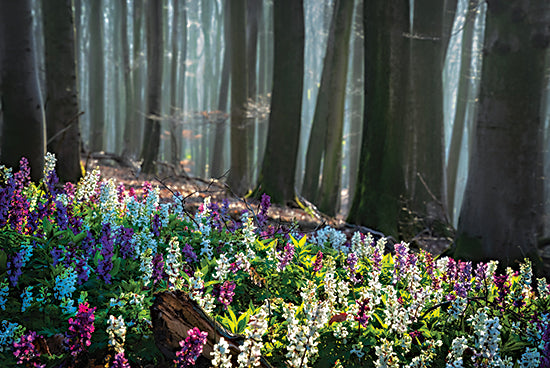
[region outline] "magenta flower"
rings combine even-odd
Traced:
[[[176,358],[174,362],[177,368],[184,368],[194,366],[196,361],[201,354],[204,346],[207,340],[208,332],[201,332],[196,326],[188,331],[188,336],[183,342],[183,340],[179,343],[182,349],[176,353]]]
[[[116,354],[112,363],[110,367],[113,368],[131,368],[131,367],[129,363],[124,354],[124,352],[121,352]]]
[[[14,350],[14,354],[17,359],[17,363],[32,367],[39,368],[43,368],[47,365],[40,363],[40,355],[34,342],[38,337],[42,339],[42,336],[37,336],[36,331],[29,331],[21,337],[19,341],[13,343]]]
[[[290,243],[288,243],[284,248],[281,255],[278,257],[280,261],[278,268],[282,272],[291,261],[294,255],[295,250],[294,249],[294,245]]]
[[[320,271],[323,265],[322,263],[323,255],[322,251],[318,251],[317,256],[316,254],[316,259],[313,265],[313,272],[316,272]]]
[[[234,291],[236,285],[234,282],[230,281],[225,281],[221,286],[219,290],[219,294],[217,297],[218,301],[226,307],[230,305],[232,301],[235,294]]]
[[[91,344],[91,336],[95,329],[94,322],[95,317],[94,314],[96,308],[90,308],[88,303],[86,302],[80,304],[75,318],[69,318],[69,328],[67,333],[66,331],[64,342],[70,353],[74,357],[76,357],[87,350],[87,349]]]

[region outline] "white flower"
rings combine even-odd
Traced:
[[[109,337],[109,346],[113,347],[116,352],[120,353],[124,351],[124,347],[126,331],[126,326],[124,320],[122,316],[116,318],[112,315],[109,316],[108,325],[106,331]]]
[[[214,345],[213,350],[211,354],[213,358],[211,363],[214,367],[225,368],[230,368],[232,367],[230,351],[228,342],[221,336],[218,343]]]

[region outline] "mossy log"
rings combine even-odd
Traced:
[[[156,294],[151,309],[151,315],[153,327],[153,332],[155,343],[164,356],[171,361],[176,358],[176,352],[181,349],[179,342],[188,337],[187,331],[195,327],[203,331],[208,333],[206,345],[203,348],[202,357],[199,357],[198,365],[202,366],[201,362],[210,362],[214,345],[223,337],[228,342],[232,358],[233,365],[237,366],[237,357],[240,352],[239,347],[245,342],[242,336],[233,334],[209,316],[195,301],[191,299],[187,293],[175,290],[177,291],[167,291]],[[259,367],[266,368],[271,368],[271,365],[262,356]]]

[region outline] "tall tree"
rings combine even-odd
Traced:
[[[224,30],[223,34],[224,44],[221,77],[218,96],[218,119],[216,119],[214,142],[212,158],[212,168],[211,173],[212,177],[219,177],[223,175],[224,152],[225,132],[226,121],[225,114],[227,110],[231,63],[231,49],[230,44],[231,40],[229,27],[230,19],[229,7],[231,7],[230,0],[225,0],[223,10],[224,18]]]
[[[294,199],[295,172],[300,133],[303,84],[304,56],[305,33],[303,0],[274,0],[274,55],[273,88],[266,149],[259,179],[259,190],[270,195],[273,201],[279,203]]]
[[[39,90],[32,25],[31,1],[27,0],[16,1],[6,0],[0,0],[0,104],[3,117],[0,162],[9,167],[18,168],[21,157],[26,157],[31,167],[31,178],[36,181],[43,176],[45,148],[45,127],[42,101]]]
[[[82,174],[80,166],[80,137],[79,110],[77,90],[74,16],[71,0],[43,0],[42,5],[44,28],[45,50],[46,84],[46,119],[47,123],[48,151],[57,154],[57,173],[61,181],[68,181],[77,182]]]
[[[318,202],[320,210],[330,215],[335,215],[338,210],[341,195],[340,186],[342,170],[344,114],[345,110],[346,89],[351,30],[353,21],[354,0],[342,0],[336,2],[336,6],[331,27],[334,27],[334,52],[330,61],[331,68],[329,89],[332,96],[329,101],[329,106],[327,117],[327,127],[326,144],[323,157],[323,167]]]
[[[122,1],[120,14],[121,18],[119,29],[121,35],[122,53],[122,62],[125,86],[125,102],[126,112],[124,126],[122,154],[124,156],[135,156],[135,143],[132,138],[136,135],[134,131],[137,128],[135,119],[136,113],[134,106],[135,106],[135,94],[133,72],[130,62],[130,52],[128,36],[128,9],[126,1]]]
[[[408,106],[407,119],[409,127],[409,132],[406,136],[407,155],[409,159],[405,178],[409,194],[411,209],[423,215],[429,215],[441,220],[445,219],[445,214],[441,207],[444,202],[443,160],[444,156],[443,145],[443,96],[442,73],[452,22],[448,20],[449,16],[450,0],[416,0],[414,4],[412,34],[408,35],[410,51],[409,55]]]
[[[479,106],[464,200],[460,214],[457,233],[455,256],[475,260],[497,259],[505,266],[527,257],[537,258],[536,237],[541,221],[542,195],[541,130],[542,126],[541,109],[545,69],[545,55],[550,44],[550,6],[546,0],[509,0],[488,2]]]
[[[246,129],[247,75],[246,48],[246,34],[245,30],[246,18],[246,0],[232,0],[229,8],[230,14],[231,56],[231,161],[230,170],[228,178],[228,184],[236,194],[243,195],[249,188],[248,175],[249,159],[246,144],[247,140]]]
[[[402,141],[406,125],[404,121],[405,92],[403,86],[406,82],[407,62],[407,48],[403,33],[409,30],[409,11],[408,0],[390,1],[382,0],[370,1],[364,1],[363,13],[364,17],[365,87],[364,126],[357,182],[348,221],[373,227],[395,237],[398,236],[398,222],[405,190],[403,169],[404,157]]]
[[[147,71],[147,115],[145,125],[141,158],[143,159],[142,169],[144,173],[156,173],[156,162],[160,145],[160,123],[161,109],[162,87],[163,57],[163,44],[164,46],[162,27],[162,0],[147,0],[147,58],[148,62]]]
[[[335,0],[333,13],[319,90],[308,147],[303,194],[312,201],[319,204],[321,210],[334,215],[338,203],[341,172],[342,148],[342,139],[349,47],[354,1]],[[321,157],[323,161],[322,168],[323,179],[319,188],[319,174],[321,170]]]
[[[100,151],[104,149],[105,121],[104,80],[105,69],[104,64],[103,31],[103,9],[101,0],[97,0],[90,3],[90,33],[89,37],[90,41],[89,54],[89,112],[90,118],[89,145],[91,151]]]

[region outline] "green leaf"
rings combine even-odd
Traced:
[[[4,250],[0,250],[0,274],[3,274],[7,269],[7,254]]]

